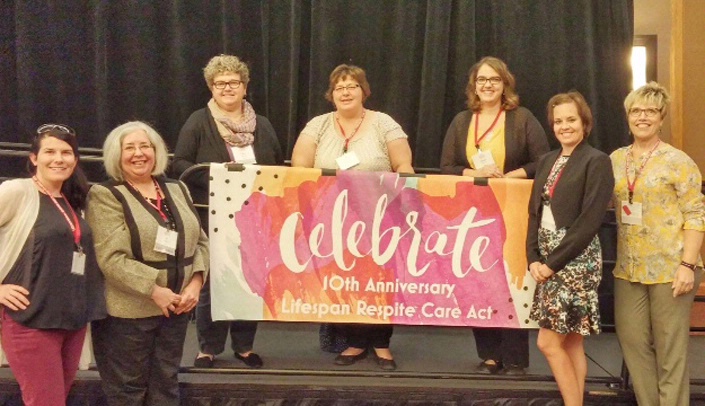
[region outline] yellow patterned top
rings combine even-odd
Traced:
[[[661,141],[661,146],[654,152],[636,181],[633,199],[634,203],[642,203],[642,225],[625,224],[621,222],[622,202],[628,200],[628,189],[625,166],[627,154],[631,153],[629,147],[620,148],[612,153],[611,157],[615,179],[615,187],[613,199],[618,224],[617,261],[613,274],[617,278],[645,284],[668,283],[672,282],[683,252],[684,229],[705,231],[705,206],[701,189],[701,174],[696,164],[687,154]],[[629,178],[633,181],[635,169],[641,166],[648,153],[634,159],[630,169]],[[698,265],[702,266],[702,261],[699,257]]]

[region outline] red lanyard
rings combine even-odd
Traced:
[[[553,181],[549,186],[549,197],[552,198],[556,187],[558,183],[567,164],[567,162],[566,161],[560,169],[559,172],[556,176]],[[556,163],[558,162],[557,160]],[[555,167],[555,162],[554,165]]]
[[[660,140],[658,140],[656,144],[652,148],[648,154],[648,155],[639,168],[634,174],[634,180],[630,182],[629,177],[629,168],[630,164],[633,160],[632,152],[633,148],[633,143],[630,147],[627,153],[625,164],[625,173],[628,189],[628,199],[630,204],[634,203],[633,202],[633,197],[636,183],[639,176],[643,170],[646,164],[652,155],[655,150],[660,144]]]
[[[54,204],[64,217],[68,224],[72,232],[74,237],[74,241],[80,252],[81,248],[80,242],[81,240],[81,232],[80,223],[76,214],[72,207],[68,202],[67,198],[62,194],[61,195],[67,203],[71,211],[74,222],[73,223],[64,209],[58,202],[55,198],[46,188],[39,180],[36,176],[31,177],[34,181],[45,194],[49,196]]]
[[[163,200],[161,196],[161,189],[156,179],[152,178],[156,191],[157,199],[156,197],[157,205],[153,204],[150,199],[143,195],[140,191],[135,185],[128,181],[127,181],[129,185],[139,193],[141,194],[148,204],[157,210],[161,218],[166,222],[168,222],[168,217],[162,209],[162,204]]]
[[[485,137],[490,134],[493,129],[497,123],[500,117],[504,110],[500,108],[494,120],[491,125],[482,135],[478,140],[478,131],[480,114],[475,114],[475,131],[474,135],[475,141],[475,146],[478,152],[480,148],[480,144]]]
[[[341,124],[340,123],[339,118],[336,113],[336,121],[338,124],[341,132],[345,141],[344,147],[343,149],[343,153],[347,153],[349,145],[350,140],[354,137],[360,128],[366,114],[366,110],[364,108],[363,111],[362,116],[360,120],[360,121],[357,126],[349,137],[347,137],[343,128]]]

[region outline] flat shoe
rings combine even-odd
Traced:
[[[214,363],[214,359],[208,356],[204,356],[202,357],[197,357],[194,361],[194,367],[199,368],[212,368]]]
[[[377,363],[379,367],[383,370],[388,371],[394,371],[397,369],[397,365],[393,359],[389,359],[378,357],[377,358]]]
[[[500,374],[504,375],[513,376],[521,376],[526,375],[526,372],[524,368],[517,365],[506,365],[500,372]]]
[[[251,353],[246,356],[242,356],[238,353],[234,353],[234,357],[239,360],[243,362],[247,366],[251,368],[259,368],[263,366],[263,361],[259,355],[255,353]]]
[[[346,366],[354,364],[358,361],[366,358],[368,353],[367,350],[365,350],[359,354],[355,355],[339,355],[335,358],[334,363],[335,365]]]
[[[475,368],[475,372],[478,373],[486,374],[490,374],[494,375],[499,373],[502,369],[502,363],[498,362],[494,364],[489,364],[485,361],[483,361]]]

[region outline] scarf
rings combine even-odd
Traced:
[[[221,136],[227,144],[237,147],[244,147],[253,144],[254,140],[254,133],[256,125],[256,116],[253,108],[247,100],[243,100],[243,116],[236,122],[224,114],[213,98],[208,103],[208,107],[214,119],[219,132]]]

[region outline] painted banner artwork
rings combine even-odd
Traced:
[[[485,185],[474,184],[473,179],[457,176],[400,177],[396,174],[345,171],[329,176],[318,169],[252,166],[230,171],[224,164],[211,164],[210,227],[212,314],[214,320],[233,320],[237,319],[320,322],[344,322],[527,328],[536,326],[528,317],[535,285],[526,268],[525,243],[531,180],[492,179]]]

